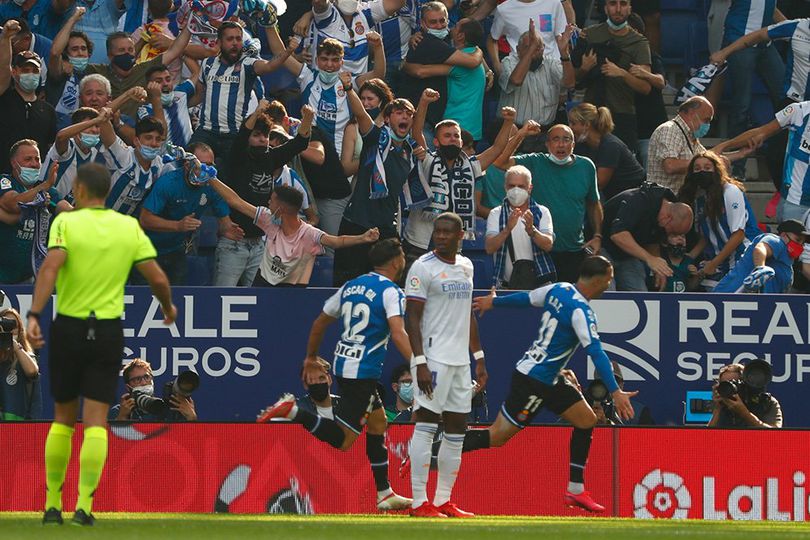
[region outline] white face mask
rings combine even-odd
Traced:
[[[572,161],[572,157],[570,155],[565,158],[559,158],[553,154],[549,152],[548,156],[550,160],[554,163],[558,165],[565,165],[571,162]]]
[[[151,396],[154,395],[154,384],[145,385],[133,387],[132,386],[131,393],[139,392],[144,393]]]
[[[513,206],[518,207],[523,205],[528,199],[529,195],[528,191],[520,187],[512,187],[506,192],[506,196],[509,202]]]
[[[337,0],[336,7],[342,14],[347,15],[352,15],[358,12],[359,3],[358,0]]]

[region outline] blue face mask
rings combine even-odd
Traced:
[[[160,147],[152,147],[141,145],[139,149],[140,154],[142,155],[144,159],[151,161],[158,157],[160,151]]]
[[[333,72],[319,71],[318,76],[320,80],[323,84],[328,86],[334,84],[338,80],[339,74],[338,72]]]
[[[404,383],[400,383],[399,388],[398,394],[401,400],[406,403],[411,404],[413,401],[413,383],[402,382]]]
[[[701,123],[697,129],[693,131],[693,134],[696,139],[699,139],[705,136],[709,131],[711,124],[709,123]]]
[[[170,91],[170,92],[161,93],[161,102],[162,106],[167,107],[171,105],[173,103],[174,93]]]
[[[280,215],[278,210],[277,210],[271,214],[271,222],[272,224],[277,226],[281,226],[282,222],[282,219]]]
[[[76,71],[83,72],[89,64],[89,57],[68,57],[69,62]]]
[[[19,175],[21,182],[27,186],[31,186],[35,184],[39,181],[40,173],[40,168],[36,168],[24,167],[21,166]]]
[[[98,145],[100,141],[100,134],[95,134],[81,133],[80,138],[83,145],[89,148],[92,148]]]
[[[617,31],[622,30],[628,26],[628,22],[626,20],[622,23],[618,25],[614,23],[608,17],[607,22],[607,24],[610,29],[614,31]]]
[[[37,73],[24,73],[20,75],[19,80],[19,84],[21,88],[24,92],[33,92],[39,87],[40,79],[40,75]]]
[[[565,158],[561,159],[556,157],[554,154],[550,153],[548,155],[549,158],[554,164],[559,165],[565,165],[571,162],[572,161],[572,157],[570,155]]]
[[[433,36],[442,40],[443,40],[448,36],[449,32],[450,31],[446,28],[442,29],[432,29],[428,28],[427,30],[426,28],[427,33]]]

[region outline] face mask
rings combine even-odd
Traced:
[[[24,73],[19,76],[19,85],[23,91],[28,93],[34,91],[38,88],[40,81],[40,75],[37,73]]]
[[[357,13],[359,4],[358,0],[337,0],[337,8],[342,14],[347,15],[352,15]]]
[[[83,145],[89,148],[95,147],[99,144],[100,140],[100,134],[93,134],[81,133],[80,138]]]
[[[518,187],[511,187],[506,193],[507,198],[509,202],[512,206],[518,207],[523,205],[527,200],[529,196],[528,191],[522,188]]]
[[[141,386],[133,387],[132,386],[131,395],[137,392],[146,394],[152,396],[154,393],[154,384],[149,384]]]
[[[140,154],[142,155],[144,159],[151,161],[158,157],[160,149],[159,147],[152,147],[141,145],[139,149]]]
[[[803,252],[803,245],[799,243],[792,240],[789,240],[787,244],[787,249],[789,256],[793,259],[797,259]]]
[[[671,256],[675,258],[682,258],[686,251],[686,246],[680,245],[668,245],[668,250]]]
[[[579,143],[583,143],[587,140],[588,132],[587,130],[584,132],[576,138],[576,142]]]
[[[440,29],[431,29],[426,29],[427,33],[439,39],[444,40],[448,36],[449,32],[448,28]]]
[[[40,168],[34,168],[24,167],[20,166],[20,179],[25,185],[29,186],[33,185],[38,182],[40,174]]]
[[[407,137],[407,133],[406,136],[401,137],[395,132],[393,128],[391,128],[390,131],[391,136],[392,140],[398,143],[401,143],[405,141]]]
[[[273,225],[280,226],[282,225],[282,219],[280,215],[278,210],[271,215],[271,222]]]
[[[217,172],[216,167],[205,164],[200,164],[200,174],[189,173],[188,181],[193,186],[200,186],[210,181],[211,179],[216,178]]]
[[[449,160],[453,160],[457,159],[461,152],[462,148],[458,146],[452,145],[440,145],[438,148],[438,152],[440,156],[444,159]]]
[[[713,184],[714,180],[714,173],[710,171],[699,171],[690,173],[690,182],[695,182],[701,189],[707,190]]]
[[[404,382],[399,384],[399,389],[398,394],[401,400],[410,405],[413,401],[413,383]]]
[[[329,387],[328,383],[318,383],[316,384],[312,384],[308,386],[309,394],[313,401],[317,402],[321,402],[325,400],[329,397]]]
[[[537,59],[535,59],[530,62],[530,71],[535,71],[540,68],[543,62],[543,57]]]
[[[570,155],[565,158],[557,158],[554,154],[550,153],[548,155],[549,158],[554,164],[559,165],[565,165],[571,162],[572,161],[572,157]]]
[[[135,56],[131,54],[125,53],[123,54],[117,55],[112,58],[112,64],[124,71],[130,71],[135,64]]]
[[[380,108],[378,107],[374,107],[370,109],[366,109],[367,114],[373,119],[375,119],[380,113]]]
[[[168,107],[169,106],[173,103],[174,93],[170,91],[170,92],[161,93],[161,103],[164,107]]]
[[[13,0],[13,3],[18,6],[21,7],[25,2],[25,0]]]
[[[627,27],[628,26],[628,22],[626,20],[622,23],[618,24],[613,23],[608,17],[607,22],[607,24],[610,29],[614,31],[618,31],[623,29]]]
[[[319,79],[323,84],[328,86],[334,84],[338,80],[339,74],[338,72],[333,72],[319,71],[318,74]]]
[[[695,130],[693,132],[694,137],[697,139],[704,137],[709,131],[710,127],[710,123],[701,123],[699,127]]]
[[[89,63],[89,57],[68,57],[69,62],[76,71],[83,72],[86,68]]]

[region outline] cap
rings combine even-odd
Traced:
[[[802,222],[798,220],[794,219],[789,219],[782,222],[778,225],[777,230],[780,233],[789,233],[800,234],[806,236],[810,236],[810,231],[807,230]]]
[[[23,51],[14,55],[13,63],[13,67],[19,67],[26,64],[30,64],[33,65],[39,69],[41,68],[41,60],[40,56],[36,53],[31,51]]]

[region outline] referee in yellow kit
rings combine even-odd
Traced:
[[[171,324],[176,317],[168,279],[155,260],[156,251],[136,219],[105,208],[105,200],[111,185],[110,172],[100,164],[86,164],[79,168],[73,189],[77,210],[59,214],[51,226],[47,256],[38,274],[31,309],[27,315],[27,334],[37,348],[44,344],[39,321],[56,284],[56,317],[50,326],[49,368],[51,392],[55,402],[55,416],[45,443],[46,499],[43,523],[62,524],[62,489],[71,453],[71,442],[79,407],[79,395],[84,398],[82,414],[84,438],[81,448],[77,504],[72,523],[79,525],[93,525],[92,502],[107,456],[107,416],[110,405],[115,401],[118,378],[122,363],[124,343],[121,316],[124,310],[124,287],[133,265],[147,279],[165,314],[164,324]]]

